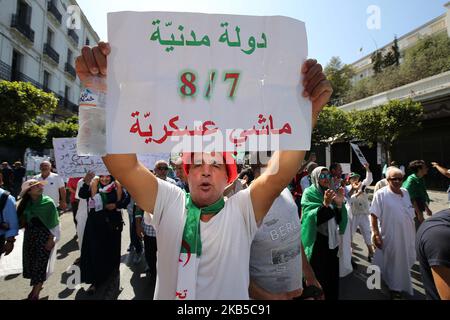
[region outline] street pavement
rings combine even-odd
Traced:
[[[72,281],[74,273],[71,268],[73,268],[73,263],[80,254],[75,234],[75,228],[71,212],[67,212],[61,215],[61,239],[58,244],[57,259],[54,273],[45,283],[40,295],[41,299],[50,300],[96,300],[100,299],[139,300],[148,300],[153,299],[154,283],[145,272],[146,264],[143,255],[141,262],[136,265],[132,262],[134,254],[127,252],[129,237],[128,214],[123,209],[123,217],[125,224],[122,235],[120,275],[114,275],[105,287],[99,289],[96,294],[92,296],[87,294],[88,285],[82,284],[78,287],[68,286]],[[388,291],[383,285],[381,290],[375,289],[369,290],[366,284],[367,279],[371,274],[366,272],[369,265],[367,261],[367,249],[361,235],[357,233],[354,238],[353,258],[357,264],[357,270],[340,280],[340,299],[353,300],[378,300],[389,299]],[[18,300],[25,299],[30,291],[29,280],[24,279],[20,273],[0,278],[0,300]],[[414,296],[406,298],[416,300],[424,299],[424,291],[421,281],[419,266],[417,262],[413,267],[411,272],[413,280]],[[430,207],[434,213],[448,208],[447,194],[443,192],[429,192],[432,201]]]

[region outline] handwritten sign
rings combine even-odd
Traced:
[[[112,153],[129,153],[200,151],[249,151],[287,149],[296,150],[308,150],[310,146],[311,103],[301,95],[302,90],[300,69],[307,56],[307,41],[304,23],[290,18],[278,16],[268,17],[157,12],[117,12],[108,14],[108,37],[112,49],[108,62],[107,129],[107,152]]]
[[[105,175],[109,173],[100,156],[78,156],[77,153],[76,138],[54,138],[53,143],[55,155],[55,160],[58,173],[60,175],[67,178],[72,177],[84,177],[88,171],[92,171],[97,175]],[[138,155],[139,161],[146,167],[153,170],[157,160],[167,160],[171,157],[169,153],[155,153],[153,154],[146,154]]]
[[[361,165],[366,166],[364,165],[368,164],[368,163],[365,157],[361,151],[358,145],[351,143],[350,144],[353,150],[357,156],[361,164]]]

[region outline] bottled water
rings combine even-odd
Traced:
[[[81,91],[79,106],[79,127],[77,139],[77,154],[83,156],[102,156],[106,154],[106,114],[105,110],[106,98],[106,78],[97,76],[92,76],[85,81],[85,88]]]

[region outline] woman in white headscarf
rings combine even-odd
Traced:
[[[330,189],[329,190],[331,177],[326,167],[317,167],[311,174],[311,186],[304,191],[301,202],[302,210],[301,235],[306,255],[315,273],[318,280],[322,285],[326,299],[333,300],[337,300],[339,292],[339,260],[338,256],[339,246],[339,238],[338,233],[345,231],[347,220],[347,211],[343,204],[344,200],[344,191],[342,187],[336,192]]]

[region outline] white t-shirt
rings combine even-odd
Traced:
[[[196,292],[196,299],[241,300],[248,299],[250,246],[257,230],[257,226],[250,195],[250,187],[229,198],[225,203],[225,207],[208,222],[200,222],[200,230],[202,242],[202,254],[199,261]],[[178,262],[186,217],[185,202],[185,192],[178,187],[158,178],[158,192],[151,224],[155,227],[158,246],[157,261],[157,278],[154,299],[174,299],[177,285]]]
[[[300,183],[303,193],[307,187],[308,188],[311,184],[309,175],[308,176],[304,176],[301,180]]]
[[[34,178],[40,181],[47,181],[47,183],[44,187],[44,191],[43,194],[48,196],[52,198],[57,208],[59,206],[60,198],[59,189],[62,187],[66,187],[63,180],[59,175],[54,173],[50,173],[48,177],[44,179],[41,175],[41,174],[38,175]]]
[[[302,288],[302,266],[300,221],[298,213],[298,209],[290,192],[287,188],[280,195],[274,202],[264,219],[253,241],[251,248],[250,273],[252,279],[259,286],[272,293],[288,292]]]

